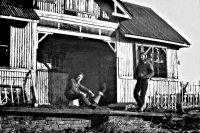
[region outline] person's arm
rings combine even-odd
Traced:
[[[154,74],[154,69],[152,64],[150,63],[148,63],[148,72],[147,73],[143,78],[147,79],[151,78]]]
[[[138,64],[134,72],[134,78],[137,79],[138,77],[138,70],[139,64]]]
[[[70,88],[73,92],[78,93],[80,93],[76,87],[77,84],[75,80],[73,79],[70,80],[71,86],[71,88]]]
[[[89,89],[81,84],[80,85],[79,89],[84,92],[90,94],[91,94],[92,98],[94,95],[94,93]]]

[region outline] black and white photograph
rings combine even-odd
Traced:
[[[200,133],[200,11],[200,0],[0,0],[0,133]]]

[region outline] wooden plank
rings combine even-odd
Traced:
[[[18,115],[22,114],[31,115],[36,115],[36,114],[41,116],[50,115],[54,116],[54,117],[58,115],[58,116],[67,117],[72,116],[81,118],[82,117],[87,118],[91,118],[91,116],[101,117],[104,116],[127,116],[146,117],[165,117],[167,116],[185,118],[200,118],[200,115],[198,114],[188,114],[180,115],[173,113],[164,113],[146,112],[135,112],[121,111],[105,109],[85,109],[87,108],[81,109],[61,109],[43,108],[37,108],[13,107],[1,107],[0,109],[0,113],[3,114],[13,114]]]

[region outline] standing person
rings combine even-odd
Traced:
[[[92,104],[86,96],[85,93],[92,97],[94,97],[94,96],[93,92],[86,87],[84,86],[80,83],[84,76],[85,75],[81,72],[77,73],[74,77],[75,78],[70,79],[70,80],[67,86],[65,93],[66,98],[69,100],[79,99],[83,101],[86,105],[94,109],[95,108],[97,107],[97,104],[93,103]]]
[[[147,91],[148,83],[148,79],[152,77],[154,74],[154,69],[152,64],[148,61],[147,61],[145,53],[141,52],[139,56],[139,62],[137,67],[136,68],[135,77],[137,80],[137,81],[134,91],[134,97],[136,101],[138,106],[138,110],[141,111],[145,110],[144,109],[145,97]]]

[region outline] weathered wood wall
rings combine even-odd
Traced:
[[[178,59],[177,50],[173,49],[169,49],[168,47],[167,52],[167,68],[168,78],[177,79],[178,77]]]
[[[11,32],[10,51],[10,67],[13,68],[23,68],[32,69],[34,65],[34,62],[36,62],[34,57],[35,55],[35,47],[36,43],[34,39],[38,39],[36,37],[36,24],[31,22],[25,23],[24,21],[24,24],[19,24],[21,25],[16,24],[11,26]]]
[[[45,11],[62,14],[66,14],[78,16],[84,18],[109,20],[115,19],[112,16],[113,9],[112,8],[112,3],[108,1],[108,2],[103,1],[87,0],[58,0],[54,3],[50,3],[36,0],[39,10]]]
[[[119,39],[117,43],[117,102],[134,102],[135,100],[133,95],[134,87],[135,89],[136,80],[132,78],[134,78],[134,69],[137,64],[136,56],[137,47],[137,43],[142,44],[148,45],[163,46],[163,44],[156,44],[158,43],[153,44],[148,42],[135,42],[135,40],[124,40],[124,39],[119,33]],[[178,61],[177,50],[172,48],[173,47],[167,47],[167,73],[168,77],[166,78],[155,78],[158,80],[150,80],[148,88],[147,97],[146,101],[151,100],[147,98],[151,96],[154,97],[157,93],[168,94],[175,94],[179,92],[180,91],[179,82],[177,82],[173,81],[173,79],[177,79],[178,79]],[[171,81],[167,79],[172,79]]]
[[[134,69],[134,54],[135,52],[133,51],[134,47],[134,42],[132,41],[127,41],[120,37],[117,43],[117,102],[134,102],[135,100],[134,101],[133,91],[135,86],[135,82],[137,82],[133,79]]]

